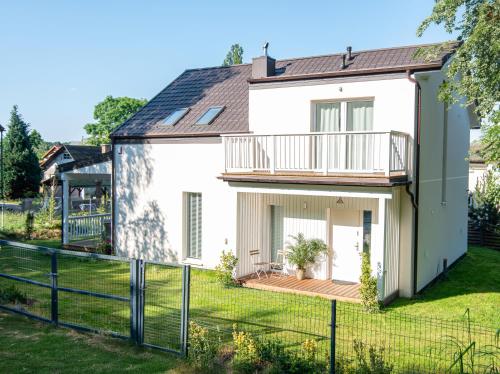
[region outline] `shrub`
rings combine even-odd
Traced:
[[[373,346],[369,346],[367,355],[366,350],[366,345],[360,341],[354,340],[353,344],[356,355],[356,364],[355,373],[366,374],[387,374],[391,373],[393,369],[393,365],[386,363],[384,359],[384,347],[377,348]]]
[[[32,212],[28,212],[26,215],[24,231],[25,238],[28,240],[29,240],[33,237],[32,236],[34,229],[34,213]]]
[[[327,252],[328,248],[326,244],[322,240],[318,239],[305,239],[304,234],[300,233],[296,236],[289,236],[296,242],[293,244],[289,244],[287,247],[287,259],[290,264],[294,265],[301,270],[305,270],[306,266],[314,263],[316,259],[319,255]]]
[[[368,252],[363,252],[361,255],[362,259],[361,267],[360,286],[359,290],[361,302],[363,306],[366,311],[371,313],[379,311],[380,305],[378,299],[377,280],[372,274],[370,262],[370,256]]]
[[[233,325],[233,342],[235,353],[233,360],[233,367],[237,372],[244,373],[254,373],[260,366],[259,350],[256,342],[250,333],[237,330],[237,326]]]
[[[208,370],[214,367],[215,361],[218,351],[220,345],[218,341],[210,336],[208,329],[201,326],[190,320],[189,329],[189,339],[188,360],[192,366],[199,369]]]
[[[481,180],[478,181],[476,189],[473,193],[475,204],[469,209],[469,218],[474,227],[485,230],[491,229],[498,230],[498,226],[500,225],[500,179],[494,171],[488,171]]]
[[[238,260],[234,254],[230,251],[228,252],[222,251],[220,258],[220,263],[215,267],[216,273],[216,277],[219,282],[226,287],[228,287],[236,285],[236,282],[234,278],[234,271],[237,265]]]
[[[233,327],[233,341],[235,353],[232,367],[235,372],[242,373],[254,373],[258,372],[273,373],[287,373],[294,374],[321,373],[326,372],[327,367],[325,362],[320,362],[317,358],[318,345],[316,341],[307,339],[302,345],[300,352],[285,350],[285,345],[279,339],[271,339],[263,340],[254,338],[251,334],[242,331],[238,331],[236,326]]]
[[[26,294],[20,291],[16,286],[12,285],[8,287],[3,289],[0,289],[0,304],[12,303],[15,304],[17,303],[26,304],[28,300]]]

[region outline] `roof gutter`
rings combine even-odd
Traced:
[[[431,63],[423,65],[403,66],[388,67],[356,70],[347,70],[332,72],[285,76],[281,75],[262,78],[251,78],[247,80],[250,84],[255,83],[261,83],[274,82],[303,80],[320,79],[340,77],[374,75],[392,73],[404,73],[410,71],[427,71],[440,70],[443,64],[441,61],[436,63]]]
[[[413,249],[414,247],[413,256],[413,295],[417,294],[418,249],[419,209],[418,211],[419,203],[419,187],[420,165],[420,148],[421,126],[421,118],[422,100],[421,87],[419,83],[412,75],[411,70],[407,70],[407,78],[411,83],[415,84],[416,96],[417,101],[416,104],[416,128],[417,136],[413,143],[416,151],[415,158],[415,191],[413,195],[409,189],[409,186],[406,186],[406,191],[410,196],[414,212],[414,228]]]

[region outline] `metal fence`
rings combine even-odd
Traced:
[[[347,366],[356,364],[363,359],[369,361],[372,352],[393,368],[394,373],[415,373],[460,372],[459,365],[472,366],[479,372],[485,372],[499,361],[498,333],[492,328],[483,327],[463,319],[448,321],[393,312],[366,314],[359,305],[328,300],[322,298],[236,287],[222,287],[211,270],[192,269],[188,266],[169,265],[119,257],[57,250],[12,242],[0,241],[0,292],[14,285],[24,300],[0,300],[0,308],[58,325],[130,339],[138,344],[185,355],[188,347],[188,323],[192,321],[208,329],[223,345],[231,343],[233,328],[251,333],[257,339],[278,341],[290,350],[300,350],[304,340],[315,340],[318,348],[318,359],[327,363],[331,372],[344,373]],[[464,352],[460,361],[460,352]]]

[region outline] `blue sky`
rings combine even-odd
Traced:
[[[0,0],[0,124],[7,124],[12,105],[17,104],[25,119],[48,140],[80,140],[85,135],[83,125],[92,120],[93,107],[107,95],[136,97],[149,99],[187,68],[220,65],[231,44],[240,43],[244,48],[245,63],[260,54],[264,41],[270,41],[270,54],[277,59],[341,52],[350,44],[357,50],[450,40],[451,36],[439,28],[432,28],[421,38],[416,37],[415,31],[421,21],[431,12],[435,0],[282,1],[233,1],[140,1],[116,0],[18,1]]]

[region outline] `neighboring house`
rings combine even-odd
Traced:
[[[112,153],[109,146],[96,147],[100,152],[71,162],[59,164],[56,169],[55,176],[59,182],[62,193],[62,242],[64,246],[81,247],[95,247],[96,241],[100,238],[104,228],[104,223],[111,218],[109,214],[100,214],[96,212],[96,208],[101,202],[101,197],[106,193],[110,193],[112,180]],[[73,197],[73,191],[82,189],[91,190],[90,198],[84,200]],[[70,215],[73,211],[90,213],[86,215]]]
[[[55,196],[60,197],[62,196],[62,190],[60,187],[60,182],[57,177],[57,169],[59,165],[61,165],[73,162],[86,162],[100,156],[102,152],[102,147],[81,145],[57,144],[49,149],[42,157],[40,164],[42,171],[42,187],[49,189],[56,185]],[[71,196],[76,198],[84,196],[82,188],[72,190]]]
[[[258,248],[264,261],[275,260],[277,251],[286,247],[289,237],[300,232],[309,238],[321,238],[328,244],[330,252],[307,271],[312,278],[357,282],[360,274],[360,252],[369,250],[374,273],[378,276],[380,297],[387,300],[398,295],[409,297],[424,287],[442,272],[445,259],[449,266],[467,251],[467,193],[469,130],[471,120],[469,111],[456,104],[448,108],[437,99],[438,88],[445,77],[443,70],[453,51],[444,51],[436,61],[427,62],[413,57],[418,45],[276,61],[267,55],[253,59],[251,64],[186,70],[113,133],[113,243],[117,254],[159,261],[175,261],[210,268],[216,266],[222,249],[232,249],[239,259],[236,275],[243,276],[254,271],[249,252]]]

